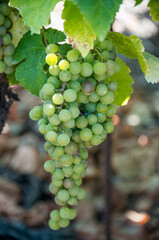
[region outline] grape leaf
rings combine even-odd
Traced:
[[[62,32],[55,29],[50,28],[46,30],[45,29],[45,34],[47,41],[48,39],[49,44],[54,43],[62,42],[65,41],[66,37],[66,35]]]
[[[114,81],[116,82],[118,86],[117,89],[114,94],[115,94],[115,99],[114,104],[118,106],[124,105],[127,104],[128,101],[130,97],[133,92],[132,84],[134,83],[133,79],[132,78],[129,74],[131,71],[129,67],[120,59],[118,57],[117,61],[120,62],[121,66],[121,68],[120,72],[116,73],[112,76],[107,78],[106,79],[105,83],[108,83],[110,81]]]
[[[45,51],[45,47],[42,41],[42,34],[39,35],[35,34],[31,35],[30,31],[26,33],[19,43],[17,47],[13,56],[13,63],[15,64],[19,64],[16,68],[16,72],[15,74],[16,78],[26,90],[29,90],[32,94],[37,95],[39,95],[39,92],[43,85],[46,81],[46,76],[43,68],[45,64],[45,59],[46,55]]]
[[[16,12],[11,11],[10,16],[9,16],[13,23],[13,24],[10,30],[9,31],[12,35],[12,42],[16,48],[20,40],[23,36],[29,29],[28,28],[24,26],[24,24],[22,20],[22,17],[19,17],[18,14],[14,13]]]
[[[80,12],[78,7],[72,3],[68,1],[65,1],[64,9],[62,14],[62,18],[65,19],[64,25],[64,29],[66,33],[67,33],[70,40],[71,41],[72,41],[82,54],[83,57],[85,57],[88,53],[91,47],[92,48],[93,48],[93,44],[96,37],[92,30],[91,26],[88,24],[85,18]]]
[[[58,45],[59,49],[58,53],[59,51],[59,54],[63,55],[63,56],[67,54],[68,51],[72,49],[72,45],[70,44],[64,43],[66,44],[60,44]]]
[[[143,55],[145,58],[146,62],[148,66],[148,72],[149,73],[145,74],[145,78],[147,81],[148,82],[155,83],[159,83],[159,58],[156,57],[147,52],[144,52]]]
[[[154,21],[159,21],[159,1],[157,0],[150,0],[148,4],[148,7],[152,8],[150,10],[150,17],[151,15]]]
[[[81,0],[69,0],[72,2],[76,4],[79,8],[82,14],[83,14],[97,36],[101,41],[104,40],[105,36],[106,36],[107,32],[110,28],[116,14],[116,13],[119,9],[119,7],[122,2],[122,0],[85,0],[87,1]]]
[[[9,85],[15,85],[20,84],[20,82],[16,80],[15,75],[15,73],[7,75],[8,81],[9,81]]]
[[[145,59],[143,55],[144,50],[145,50],[141,40],[136,36],[134,35],[130,35],[132,36],[128,37],[122,34],[115,32],[109,32],[107,36],[108,38],[112,40],[113,43],[117,49],[118,52],[125,55],[130,58],[134,59],[138,59],[141,69],[145,75],[148,71],[148,67]]]
[[[23,17],[24,22],[26,26],[30,27],[32,33],[38,33],[39,35],[41,27],[47,25],[50,17],[50,12],[54,9],[55,5],[61,0],[26,0],[28,1],[23,0],[19,1],[20,0],[10,0],[10,5],[18,9],[20,13]]]
[[[136,2],[135,6],[139,5],[143,0],[135,0]]]

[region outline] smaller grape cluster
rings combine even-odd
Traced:
[[[44,136],[46,141],[44,146],[48,153],[51,159],[46,161],[44,165],[45,171],[52,173],[52,181],[50,185],[50,191],[55,195],[55,202],[62,207],[60,210],[53,210],[50,215],[49,225],[52,229],[56,230],[62,227],[67,227],[72,219],[76,218],[76,211],[73,207],[77,206],[79,200],[82,200],[85,196],[85,192],[80,186],[85,175],[88,166],[87,162],[88,154],[87,148],[101,144],[109,133],[113,132],[114,128],[111,117],[115,114],[117,108],[113,105],[114,99],[114,92],[117,87],[116,82],[111,81],[105,85],[105,79],[120,71],[120,66],[119,62],[115,61],[116,57],[116,51],[110,40],[107,39],[102,42],[96,42],[96,47],[83,59],[78,50],[74,48],[67,52],[67,56],[63,56],[58,53],[58,45],[51,44],[46,47],[46,62],[48,65],[48,74],[50,75],[40,91],[39,95],[43,102],[43,106],[36,106],[30,112],[30,118],[35,121],[38,120],[39,130]]]
[[[9,7],[7,3],[1,3],[0,6],[0,73],[11,74],[14,72],[14,68],[12,62],[12,56],[14,52],[15,49],[14,45],[10,42],[12,42],[12,37],[10,32],[9,31],[12,25],[12,22],[9,16],[11,12],[11,8]]]

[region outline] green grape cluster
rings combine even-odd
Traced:
[[[15,48],[13,44],[12,43],[12,37],[10,32],[9,31],[12,25],[12,22],[9,16],[11,11],[11,9],[8,5],[7,3],[1,3],[0,6],[0,73],[11,74],[14,72],[14,67],[12,63],[12,56],[14,52]]]
[[[43,102],[43,106],[35,106],[30,112],[30,118],[38,122],[40,133],[44,135],[46,141],[44,146],[51,159],[46,161],[44,165],[45,170],[52,174],[52,181],[50,185],[50,191],[55,195],[55,202],[62,207],[60,210],[53,210],[50,215],[49,225],[52,229],[56,230],[62,227],[67,227],[72,219],[76,218],[76,210],[73,208],[77,206],[79,200],[85,198],[85,192],[80,186],[85,175],[88,166],[87,162],[88,154],[87,148],[101,144],[109,133],[113,132],[114,128],[111,117],[115,114],[117,108],[113,105],[114,99],[114,92],[117,87],[117,83],[112,81],[105,85],[105,79],[120,71],[120,64],[115,60],[116,56],[116,51],[111,41],[106,39],[102,42],[96,42],[96,46],[84,59],[76,48],[68,51],[66,56],[61,56],[58,52],[58,45],[51,44],[46,47],[46,62],[48,65],[48,76],[47,83],[45,83],[40,91],[39,95]]]

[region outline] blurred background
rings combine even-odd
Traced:
[[[19,86],[15,86],[14,91],[19,95],[20,101],[12,104],[7,122],[0,137],[0,240],[27,240],[31,239],[46,240],[60,240],[64,239],[83,240],[101,240],[105,239],[105,223],[104,216],[105,202],[103,193],[105,190],[103,169],[105,168],[106,160],[106,154],[103,150],[103,146],[97,147],[90,151],[88,160],[89,166],[87,175],[83,182],[83,186],[87,194],[85,199],[81,201],[78,207],[78,216],[66,230],[51,231],[47,226],[50,211],[56,207],[53,197],[49,191],[48,187],[52,177],[44,171],[43,164],[48,157],[43,147],[44,141],[43,136],[39,134],[37,124],[29,119],[28,114],[29,110],[35,105],[40,103],[39,99],[33,96],[28,92]],[[111,221],[111,240],[159,240],[159,85],[153,85],[146,82],[142,73],[136,60],[129,59],[122,56],[118,56],[122,58],[132,70],[131,74],[135,81],[134,87],[134,92],[128,105],[118,108],[117,113],[113,119],[116,129],[112,135],[111,152],[111,166],[112,164],[111,189],[112,194],[111,201],[112,206]],[[159,24],[153,22],[149,14],[149,10],[146,6],[148,1],[144,0],[142,4],[134,8],[134,1],[125,1],[116,17],[116,20],[113,26],[113,30],[128,35],[135,34],[141,38],[147,51],[159,57]],[[63,28],[61,17],[62,4],[60,2],[52,14],[52,27],[62,30]]]

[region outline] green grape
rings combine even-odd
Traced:
[[[107,86],[110,91],[115,92],[117,88],[117,83],[115,81],[112,81],[108,82]]]
[[[79,188],[79,193],[78,191],[77,199],[80,200],[84,199],[86,194],[85,195],[85,191],[81,188]]]
[[[10,74],[14,73],[14,68],[9,66],[7,66],[5,72],[5,73],[9,75]]]
[[[7,34],[3,35],[2,39],[3,45],[9,45],[11,42],[12,38],[10,34],[9,33],[5,33]]]
[[[108,108],[107,105],[104,104],[99,102],[97,105],[96,109],[98,113],[106,113]]]
[[[55,202],[57,205],[62,206],[66,205],[66,202],[64,201],[59,200],[57,194],[55,197]]]
[[[62,166],[60,162],[58,161],[60,160],[55,160],[55,164],[57,168],[62,168]],[[63,184],[63,183],[62,182],[62,184]]]
[[[114,61],[115,59],[116,61],[117,56],[117,52],[115,47],[113,47],[112,51],[110,53],[110,59]]]
[[[68,154],[64,154],[60,159],[60,164],[61,162],[62,166],[70,166],[73,162],[73,156]]]
[[[4,55],[10,56],[13,55],[15,48],[13,44],[8,44],[10,45],[4,46]]]
[[[67,201],[69,198],[69,192],[67,190],[63,189],[64,190],[60,190],[57,195],[57,196],[60,201]]]
[[[96,146],[100,144],[101,142],[101,137],[98,135],[93,135],[92,139],[91,140],[91,144],[94,146]]]
[[[57,64],[58,60],[57,56],[55,54],[51,53],[47,55],[46,58],[46,63],[51,66],[53,66]]]
[[[113,45],[111,41],[109,40],[104,39],[106,40],[99,42],[98,43],[99,48],[104,49],[108,50],[106,51],[111,51],[113,49]]]
[[[78,179],[74,181],[75,183],[75,185],[80,186],[82,183],[82,179]]]
[[[54,147],[51,147],[50,149],[49,147],[48,154],[52,159],[52,156],[54,152]],[[55,163],[55,165],[56,165],[56,164]]]
[[[51,96],[49,95],[52,95],[54,92],[54,87],[51,83],[48,83],[44,84],[42,88],[43,94]]]
[[[56,65],[52,66],[52,64],[49,68],[49,73],[54,76],[58,76],[60,72],[60,70],[58,66]]]
[[[68,61],[66,60],[61,60],[58,65],[59,65],[60,70],[65,71],[69,68],[70,65]]]
[[[0,12],[0,25],[3,25],[4,21],[5,23],[5,18]]]
[[[105,74],[98,75],[94,73],[94,78],[98,81],[104,81],[106,79],[107,75],[108,74],[103,73]]]
[[[35,106],[29,113],[30,118],[35,121],[39,120],[42,116],[43,111],[41,106]]]
[[[107,136],[107,133],[104,129],[101,135],[100,135],[102,143],[106,138]]]
[[[115,73],[115,65],[114,61],[110,60],[109,60],[106,62],[107,68],[106,74],[108,75],[111,76]]]
[[[88,123],[89,125],[93,125],[93,124],[97,123],[97,116],[93,114],[91,114],[87,117]]]
[[[12,66],[13,66],[12,60],[12,56],[4,56],[4,61],[6,65],[11,67]]]
[[[70,129],[75,127],[75,120],[74,119],[70,119],[69,121],[63,123],[63,124],[65,127]]]
[[[67,89],[64,93],[64,95],[63,96],[65,101],[68,102],[74,102],[76,100],[77,96],[77,94],[75,90],[71,89]]]
[[[83,172],[84,168],[83,164],[79,163],[81,164],[76,164],[74,167],[74,172],[80,174]]]
[[[79,79],[80,75],[78,74],[72,74],[71,77],[71,81],[75,81]]]
[[[48,119],[42,118],[38,121],[38,124],[39,126],[44,124],[44,125],[48,123],[47,120]]]
[[[46,127],[46,131],[48,132],[53,130],[54,128],[49,122]]]
[[[70,195],[74,197],[78,195],[79,191],[79,190],[78,186],[74,185],[73,187],[68,190]]]
[[[0,47],[0,57],[1,59],[4,53],[3,48],[4,47]]]
[[[107,116],[110,117],[112,117],[116,112],[116,107],[112,105],[109,105],[107,112]]]
[[[62,180],[58,180],[53,178],[52,183],[55,187],[61,187],[63,185],[63,181]]]
[[[10,18],[6,17],[3,25],[8,29],[12,26],[12,20],[11,22]],[[0,23],[0,25],[1,25],[1,24]]]
[[[102,55],[106,61],[108,61],[110,57],[110,53],[106,50],[105,49],[102,53]]]
[[[113,103],[114,99],[114,94],[110,91],[108,91],[105,95],[100,97],[100,100],[102,103],[107,105]]]
[[[98,122],[101,123],[105,122],[106,120],[106,114],[104,113],[98,113],[97,117],[98,115]]]
[[[97,81],[93,78],[89,78],[87,79],[90,83],[91,81],[95,88],[97,84]]]
[[[54,84],[52,85],[56,88],[59,88],[61,85],[61,81],[54,76],[52,76],[48,78],[47,83],[49,83]]]
[[[89,101],[94,103],[98,101],[99,99],[99,97],[96,92],[93,92],[89,97]]]
[[[53,230],[58,230],[60,227],[57,221],[56,223],[54,220],[50,219],[48,223],[49,227]]]
[[[62,180],[64,178],[64,174],[62,169],[58,168],[57,167],[53,174],[54,179],[58,180]]]
[[[8,5],[7,3],[1,3],[0,6],[0,13],[4,15],[4,16],[8,16],[10,14],[11,10],[11,9]]]
[[[74,142],[79,143],[81,142],[80,136],[79,135],[80,131],[78,130],[77,130],[73,132],[72,138]]]
[[[70,178],[66,178],[65,180],[64,178],[64,183],[63,184],[66,189],[69,189],[73,187],[74,183],[74,181]]]
[[[52,173],[55,169],[55,165],[53,160],[49,160],[44,163],[44,167],[45,171]]]
[[[104,74],[106,72],[107,68],[106,64],[101,62],[99,62],[95,64],[93,68],[95,74],[100,75]]]
[[[86,80],[86,79],[87,78],[80,76],[78,80],[81,84]]]
[[[94,59],[94,57],[92,53],[90,51],[88,54],[84,59],[85,62],[93,63]]]
[[[52,124],[54,126],[58,126],[61,122],[58,115],[57,114],[53,114],[53,115],[48,117],[48,119],[51,125]]]
[[[101,84],[97,85],[96,89],[96,93],[100,96],[104,96],[107,92],[108,90],[106,85],[104,84]]]
[[[85,107],[86,111],[91,113],[96,111],[96,103],[93,103],[91,102],[85,105]]]
[[[51,210],[50,217],[53,221],[59,221],[60,219],[60,215],[58,210],[53,210],[52,212]]]
[[[6,34],[6,30],[7,31],[5,26],[0,26],[0,36],[4,36]]]
[[[59,114],[59,118],[62,122],[66,122],[70,120],[71,118],[71,112],[69,110],[63,109],[62,109]]]
[[[46,48],[46,53],[47,55],[51,53],[53,54],[54,53],[58,51],[58,46],[55,44],[49,44]]]
[[[70,140],[70,139],[69,135],[65,133],[61,133],[57,138],[57,141],[58,145],[63,146],[65,146],[69,144]]]
[[[70,221],[67,219],[60,219],[58,223],[60,227],[65,228],[70,224]]]
[[[114,127],[113,123],[109,122],[106,122],[106,124],[105,122],[103,126],[105,131],[109,134],[113,132],[114,131]]]
[[[55,148],[55,153],[56,151],[57,156],[61,157],[64,153],[65,152],[63,147],[59,146]]]
[[[7,68],[5,63],[1,60],[0,61],[0,73],[4,73],[6,71],[6,67]]]
[[[71,80],[71,72],[68,70],[64,71],[61,71],[59,75],[60,80],[63,82],[67,82]]]
[[[67,55],[67,59],[71,62],[75,62],[78,58],[79,57],[78,50],[76,50],[75,48],[73,49],[69,51],[68,51]]]
[[[81,72],[82,68],[81,64],[79,63],[81,62],[76,62],[78,61],[70,63],[69,70],[71,73],[72,74],[79,74]]]
[[[91,95],[93,92],[95,87],[94,86],[92,82],[90,81],[85,81],[82,85],[82,92],[86,95]]]
[[[118,62],[116,61],[114,62],[115,66],[115,72],[118,73],[121,69],[121,64]]]
[[[80,153],[79,156],[82,157],[80,158],[84,160],[88,158],[88,151],[85,149],[80,149]]]
[[[79,156],[75,156],[74,158],[74,162],[72,163],[76,164],[79,164],[81,162],[81,158]]]
[[[52,99],[53,103],[57,105],[61,105],[64,101],[63,95],[59,93],[57,93],[53,95]]]
[[[73,220],[76,216],[77,214],[75,209],[70,209],[70,220]]]
[[[44,148],[47,152],[53,145],[49,142],[45,142],[44,147]]]
[[[91,130],[89,128],[85,128],[81,130],[80,133],[80,137],[82,141],[90,141],[93,135]]]
[[[43,111],[46,116],[50,116],[54,114],[55,113],[55,109],[54,105],[50,103],[47,103],[43,105]]]
[[[85,128],[88,124],[88,122],[87,118],[83,117],[85,116],[81,116],[77,118],[76,121],[76,126],[81,129]]]
[[[79,108],[74,106],[73,106],[69,108],[69,110],[71,113],[71,117],[73,118],[77,118],[79,116],[80,112]]]
[[[53,131],[49,131],[49,133],[48,131],[46,136],[48,140],[49,141],[53,143],[55,143],[57,139],[57,133]]]
[[[68,204],[72,206],[75,205],[77,205],[77,198],[75,197],[70,197],[68,201]]]
[[[83,77],[87,77],[91,76],[93,72],[93,68],[91,64],[86,62],[81,64],[82,68],[81,72],[80,73]]]
[[[97,123],[96,123],[92,125],[92,132],[96,135],[100,135],[103,131],[103,126],[101,124]]]
[[[71,174],[71,178],[74,180],[80,179],[81,178],[81,174],[78,174],[74,172]]]
[[[59,212],[60,213],[60,217],[63,219],[70,219],[71,213],[69,208],[67,207],[62,207]]]
[[[49,186],[49,191],[54,194],[57,194],[59,190],[59,187],[54,186],[52,182]]]
[[[76,154],[76,153],[78,149],[78,145],[76,143],[72,142],[71,142],[66,146],[65,147],[65,152],[68,154],[72,155]]]
[[[73,169],[74,170],[72,165],[70,166],[65,166],[63,167],[63,171],[66,177],[68,177],[73,173]]]
[[[77,99],[75,100],[79,103],[87,103],[88,99],[86,95],[85,96],[82,92],[78,92],[77,95]]]

